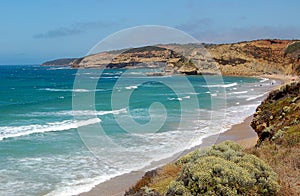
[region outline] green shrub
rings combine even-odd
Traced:
[[[279,189],[280,188],[277,182],[277,174],[273,171],[271,167],[264,162],[264,161],[253,155],[247,154],[246,155],[242,157],[238,164],[241,167],[247,170],[250,174],[252,178],[256,180],[255,186],[257,190],[255,190],[259,193],[266,195],[274,195]]]
[[[300,140],[300,124],[298,123],[294,125],[293,125],[286,131],[284,140],[285,140],[284,142],[286,146],[294,146],[298,144],[299,144]]]
[[[205,150],[197,150],[190,153],[180,159],[176,162],[164,167],[156,172],[156,173],[143,188],[141,188],[137,191],[128,193],[127,195],[135,196],[142,195],[154,196],[158,195],[177,196],[217,195],[273,195],[277,193],[280,187],[277,182],[277,175],[265,162],[253,155],[248,154],[247,155],[239,144],[229,141],[224,142],[213,146]]]
[[[183,181],[187,189],[191,191],[192,195],[208,194],[227,195],[235,195],[245,193],[255,184],[255,180],[251,176],[246,170],[234,163],[225,159],[213,156],[210,156],[202,158],[195,163],[191,163],[184,168],[181,175],[180,180]]]
[[[215,156],[223,158],[229,160],[234,160],[244,155],[242,148],[242,147],[237,144],[237,143],[229,141],[225,141],[217,145],[213,145],[213,146],[205,150],[196,150],[188,154],[181,158],[177,161],[177,164],[181,165],[186,164],[192,162],[194,162],[202,157],[211,156]]]
[[[189,154],[177,161],[177,164],[183,165],[183,168],[179,177],[176,182],[171,183],[168,188],[166,195],[245,195],[254,194],[272,195],[279,191],[279,187],[277,180],[277,176],[269,166],[260,159],[252,155],[245,154],[240,146],[233,142],[227,141],[217,145],[215,145],[204,151],[195,151]]]
[[[191,192],[185,187],[182,181],[174,181],[172,182],[171,182],[168,188],[168,192],[167,190],[166,195],[179,196],[192,196]]]
[[[214,145],[206,152],[207,156],[214,156],[218,157],[223,158],[230,161],[237,162],[244,154],[243,150],[241,146],[234,142],[229,141],[225,141],[217,145]]]
[[[287,47],[285,51],[285,55],[295,52],[298,50],[300,50],[300,42],[296,42],[292,44],[291,44]]]

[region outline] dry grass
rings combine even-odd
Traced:
[[[181,170],[181,167],[172,163],[164,166],[158,171],[158,175],[154,177],[153,181],[149,184],[150,187],[157,191],[161,194],[164,194],[167,190],[169,184],[177,178]]]
[[[278,175],[281,188],[279,195],[300,195],[300,158],[299,160],[300,154],[300,144],[295,145],[291,147],[287,146],[280,146],[273,143],[265,144],[258,148],[253,148],[246,150],[250,153],[254,154],[268,163]]]
[[[181,167],[173,163],[169,163],[160,168],[148,172],[132,187],[127,191],[128,195],[129,193],[133,194],[138,192],[147,186],[150,190],[154,190],[160,193],[160,194],[164,194],[167,190],[168,186],[170,182],[175,180],[179,174],[181,170]]]
[[[157,170],[154,170],[146,172],[144,176],[132,187],[126,192],[129,194],[133,194],[137,192],[143,188],[144,187],[148,187],[148,186],[151,182],[153,178],[153,177],[157,175]]]

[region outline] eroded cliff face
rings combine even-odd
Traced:
[[[208,48],[213,57],[218,64],[223,74],[228,75],[249,75],[272,74],[281,74],[288,75],[292,74],[299,75],[299,68],[300,62],[298,57],[300,53],[299,49],[289,52],[288,50],[290,46],[298,42],[287,40],[256,40],[258,41],[244,42],[232,44],[216,45]]]
[[[163,73],[168,74],[208,74],[239,75],[248,76],[268,74],[300,75],[300,42],[291,40],[259,40],[253,41],[228,44],[209,45],[191,44],[182,45],[174,44],[150,46],[117,51],[104,52],[76,59],[68,65],[78,68],[136,68],[140,67],[157,68],[161,68]]]
[[[183,46],[160,45],[158,46],[149,46],[118,51],[109,52],[105,52],[84,57],[81,61],[75,61],[71,63],[72,66],[78,68],[128,68],[126,69],[135,68],[160,68],[163,74],[178,74],[182,73],[189,74],[197,74],[198,69],[195,64],[190,61],[190,55],[183,54],[186,52],[190,52],[187,48],[183,48]],[[197,50],[197,48],[191,46],[193,50]]]
[[[259,144],[264,141],[272,141],[278,143],[285,142],[289,143],[293,142],[299,143],[300,139],[300,82],[296,82],[281,87],[281,88],[270,93],[268,97],[262,103],[257,109],[252,122],[251,121],[251,125],[257,133],[259,137]]]

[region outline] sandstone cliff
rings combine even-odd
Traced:
[[[270,140],[278,143],[282,142],[282,138],[286,138],[292,134],[298,134],[298,138],[294,138],[300,140],[300,96],[300,82],[296,82],[281,87],[281,88],[270,93],[268,96],[257,109],[252,122],[251,125],[257,133],[259,137],[259,143],[260,143],[266,140]]]
[[[126,69],[135,68],[160,68],[163,73],[161,74],[176,74],[180,73],[191,74],[197,74],[197,69],[195,65],[185,56],[181,53],[176,51],[177,47],[166,47],[162,46],[149,46],[137,48],[133,48],[126,50],[117,51],[109,52],[105,52],[87,56],[83,58],[79,61],[74,61],[70,63],[72,67],[81,68],[128,68]]]
[[[213,57],[218,63],[223,74],[228,75],[247,75],[270,74],[282,74],[286,75],[293,74],[299,75],[300,71],[300,62],[299,60],[300,48],[298,45],[299,42],[286,40],[256,40],[258,41],[244,42],[233,44],[216,45],[208,48]],[[296,45],[295,50],[291,51],[290,48]]]

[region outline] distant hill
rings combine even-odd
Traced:
[[[63,59],[57,59],[49,61],[42,63],[43,66],[60,66],[58,65],[65,66],[69,66],[71,62],[72,62],[78,58],[65,58]]]

